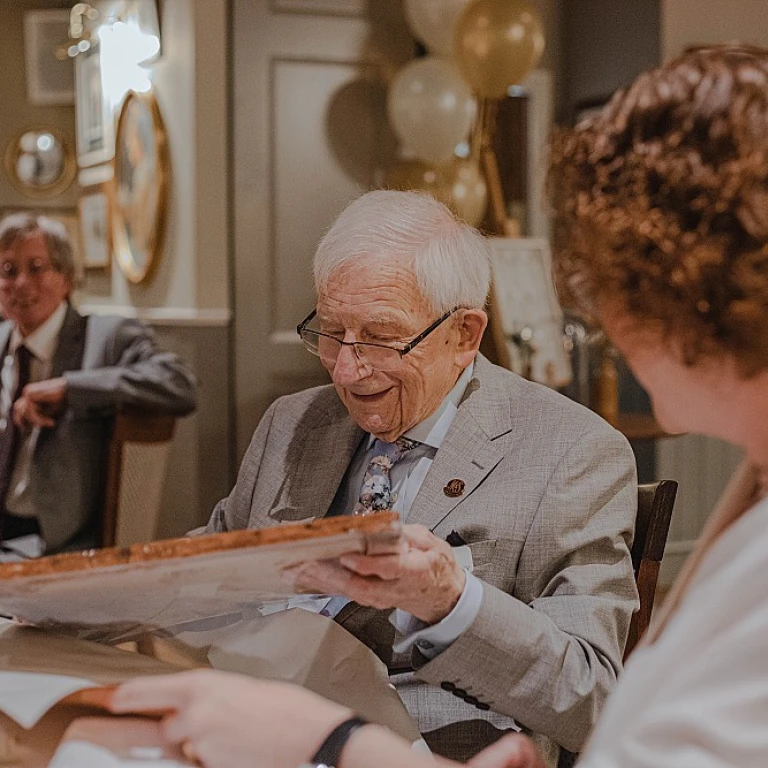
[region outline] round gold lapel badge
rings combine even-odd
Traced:
[[[445,495],[450,498],[455,498],[460,497],[463,493],[465,488],[465,484],[463,480],[457,478],[449,481],[443,489]]]

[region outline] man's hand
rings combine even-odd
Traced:
[[[20,396],[13,405],[13,416],[15,424],[22,429],[30,429],[34,427],[55,427],[56,419],[66,405],[67,382],[63,376],[42,381],[31,383],[25,386]]]
[[[532,741],[523,735],[515,734],[504,737],[485,749],[468,762],[469,768],[546,768],[545,764]]]
[[[180,745],[187,758],[193,758],[206,767],[249,768],[268,765],[277,768],[294,768],[308,760],[332,730],[351,715],[351,711],[294,685],[278,682],[259,681],[241,676],[210,670],[195,671],[135,679],[120,686],[111,700],[111,710],[116,713],[167,712],[162,721],[163,735],[171,745]]]
[[[342,595],[362,605],[380,609],[400,608],[429,624],[435,624],[448,615],[456,605],[464,589],[466,577],[462,568],[456,563],[450,546],[423,526],[409,525],[403,527],[405,543],[402,552],[392,555],[345,555],[338,560],[309,563],[286,573],[295,586],[332,595]]]

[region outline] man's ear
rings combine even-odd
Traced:
[[[456,350],[456,364],[463,368],[470,364],[477,354],[488,320],[487,314],[483,310],[475,309],[462,309],[457,326],[459,338]]]

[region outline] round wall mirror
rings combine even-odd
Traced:
[[[112,228],[113,242],[120,267],[131,282],[140,283],[150,276],[162,253],[167,217],[170,172],[166,134],[156,99],[152,95],[130,92],[126,98],[118,122],[116,138],[112,200]]]
[[[56,196],[68,188],[74,179],[76,170],[75,157],[71,147],[56,130],[45,128],[31,128],[23,131],[13,138],[6,149],[5,160],[6,170],[13,187],[23,195],[34,198],[47,198]]]

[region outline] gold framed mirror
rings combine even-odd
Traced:
[[[130,92],[124,102],[117,125],[113,176],[110,199],[110,223],[113,245],[119,265],[126,276],[132,283],[140,283],[148,279],[156,267],[162,253],[168,216],[170,169],[167,137],[157,101],[153,95]]]
[[[22,195],[36,199],[53,198],[67,189],[73,181],[76,173],[76,161],[72,146],[57,130],[46,127],[29,127],[14,136],[8,144],[5,154],[5,168],[12,186]]]

